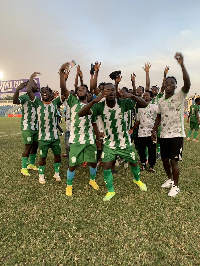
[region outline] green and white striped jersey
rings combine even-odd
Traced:
[[[164,95],[165,94],[161,92],[157,94],[157,96],[152,99],[151,104],[157,104],[157,106],[159,101]]]
[[[22,113],[21,126],[21,130],[34,131],[38,131],[38,118],[37,114],[36,109],[33,105],[33,104],[30,99],[28,95],[29,94],[25,94],[23,95],[22,95],[18,98],[22,107]]]
[[[46,103],[39,99],[40,98],[35,97],[34,101],[32,102],[35,107],[37,110],[39,126],[39,140],[46,141],[52,141],[59,138],[56,126],[57,126],[57,110],[62,104],[62,103],[59,96],[53,100],[49,103]]]
[[[93,113],[93,121],[96,121],[97,117],[97,116],[101,116],[103,122],[104,128],[104,145],[109,147],[113,149],[118,148],[125,149],[131,146],[130,137],[127,131],[127,126],[125,118],[125,113],[129,110],[133,110],[135,106],[135,102],[129,99],[117,99],[116,102],[115,106],[112,108],[108,107],[105,100],[95,104],[92,109]]]
[[[70,116],[71,126],[69,142],[71,143],[78,144],[95,144],[95,137],[93,131],[92,120],[92,116],[90,115],[82,117],[78,117],[78,113],[85,104],[80,102],[81,101],[74,96],[70,94],[68,98],[66,101],[70,108]]]

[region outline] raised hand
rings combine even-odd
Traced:
[[[167,74],[169,70],[169,66],[166,66],[164,71],[164,75],[168,75]]]
[[[101,64],[101,61],[99,64],[98,61],[96,61],[94,67],[95,72],[98,72],[100,68]]]
[[[35,77],[38,75],[42,75],[41,74],[40,72],[35,72],[30,76],[34,78]]]
[[[118,75],[115,80],[115,83],[119,84],[122,78],[122,76],[120,75]]]
[[[68,70],[65,70],[64,76],[65,80],[67,80],[70,72],[69,68]]]
[[[180,65],[183,65],[183,55],[181,53],[177,52],[176,53],[174,57]]]
[[[145,65],[145,67],[143,67],[143,68],[145,72],[149,72],[150,68],[151,68],[151,64],[147,62]]]
[[[134,72],[132,75],[131,73],[131,81],[134,82],[135,82],[135,81],[136,76]]]

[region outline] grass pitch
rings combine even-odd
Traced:
[[[117,168],[118,173],[114,178],[114,185],[117,195],[109,202],[103,202],[103,198],[107,192],[103,179],[102,168],[99,168],[96,180],[100,187],[99,191],[93,190],[89,185],[89,168],[79,167],[76,171],[73,187],[73,196],[69,198],[65,196],[66,178],[67,167],[66,158],[62,158],[61,173],[62,183],[56,183],[53,177],[54,172],[52,151],[49,152],[45,173],[47,180],[45,185],[38,184],[38,172],[32,171],[30,177],[25,177],[20,174],[21,164],[21,156],[23,149],[19,118],[0,118],[0,171],[1,175],[0,194],[1,217],[0,222],[0,265],[7,265],[200,265],[199,232],[200,202],[199,198],[200,178],[199,148],[200,144],[189,141],[184,141],[183,162],[179,164],[181,168],[180,181],[181,192],[174,199],[167,196],[169,189],[162,189],[161,185],[166,178],[160,159],[156,165],[156,173],[151,174],[146,171],[141,173],[141,179],[148,187],[148,192],[141,192],[137,186],[132,183],[133,178],[130,169],[125,169],[121,166]],[[64,138],[61,136],[62,151],[64,154]],[[186,134],[188,131],[188,124],[186,124]],[[61,124],[64,130],[64,123]]]

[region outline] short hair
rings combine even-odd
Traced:
[[[100,88],[100,86],[104,86],[105,84],[105,82],[101,82],[100,84],[99,82],[98,88]]]
[[[143,92],[144,92],[144,87],[143,86],[139,86],[137,87],[141,87]]]
[[[122,90],[126,90],[124,91],[128,92],[128,88],[126,87],[122,87],[121,91]]]
[[[168,76],[165,81],[168,81],[166,80],[170,78],[174,79],[174,80],[177,85],[177,81],[176,78],[173,76]]]
[[[103,89],[104,91],[105,86],[109,85],[113,85],[115,87],[113,83],[104,83]]]
[[[80,85],[78,88],[78,86],[76,87],[75,92],[77,95],[77,91],[79,87],[84,87],[85,87],[88,93],[88,90],[89,92],[88,87],[86,84],[82,84],[84,85]]]
[[[195,99],[195,103],[200,102],[200,97],[198,97]]]
[[[41,90],[41,92],[44,88],[48,89],[51,93],[53,92],[51,88],[48,87],[48,84],[46,87],[42,87]]]
[[[152,86],[151,89],[152,91],[152,88],[156,88],[159,92],[160,88],[156,85]]]

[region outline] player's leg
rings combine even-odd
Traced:
[[[151,141],[151,137],[147,137],[147,142],[148,152],[149,156],[148,154],[149,170],[149,172],[155,172],[154,167],[156,163],[156,143],[153,143],[152,139]]]
[[[190,128],[188,133],[187,140],[190,140],[191,135],[194,128],[193,120],[192,122],[190,119]]]
[[[38,164],[39,162],[39,183],[41,184],[45,184],[46,180],[45,179],[44,172],[46,163],[46,159],[48,152],[49,147],[50,149],[50,143],[47,141],[39,141],[39,148],[40,156]]]
[[[32,148],[33,142],[33,136],[31,132],[32,131],[22,131],[22,133],[23,141],[25,145],[24,150],[22,156],[22,166],[21,173],[25,176],[30,176],[30,174],[29,174],[27,169],[28,163],[30,152]]]
[[[137,185],[138,185],[141,190],[143,191],[147,191],[147,187],[146,186],[140,179],[140,170],[139,166],[136,152],[133,146],[128,147],[130,148],[124,149],[117,149],[116,151],[119,156],[129,162],[130,166],[131,166],[131,170],[133,174],[134,177],[133,182]]]
[[[195,124],[195,128],[194,137],[193,141],[198,142],[197,138],[199,127],[199,125],[197,121]]]
[[[38,168],[34,165],[35,163],[37,153],[38,145],[38,132],[34,132],[33,135],[33,143],[29,158],[29,164],[27,168],[30,169],[34,170],[38,170]]]
[[[97,149],[96,144],[88,144],[90,145],[86,145],[83,151],[83,153],[84,159],[83,157],[84,162],[86,162],[90,164],[90,179],[89,184],[96,190],[100,189],[95,180],[96,179],[97,167]]]
[[[141,167],[140,170],[143,171],[146,169],[146,146],[147,148],[146,138],[142,137],[138,137],[138,150],[140,158],[141,163]]]
[[[69,167],[67,171],[67,180],[66,195],[68,196],[72,196],[73,182],[73,181],[75,174],[75,170],[77,165],[83,163],[84,161],[83,151],[85,147],[86,146],[82,144],[78,145],[74,144],[70,144],[69,159]]]
[[[51,143],[51,148],[54,155],[54,166],[55,172],[53,177],[57,180],[55,181],[61,181],[60,174],[59,176],[60,169],[61,159],[61,155],[60,157],[61,151],[60,140],[56,140]]]
[[[108,201],[113,197],[114,197],[116,193],[115,193],[113,185],[113,180],[112,167],[112,163],[115,159],[116,155],[114,150],[112,150],[109,148],[105,146],[104,146],[102,154],[103,170],[104,181],[108,190],[108,192],[104,198],[103,197],[103,201]]]
[[[168,196],[175,197],[180,190],[179,187],[178,183],[179,179],[179,171],[180,173],[178,162],[180,160],[182,160],[183,141],[183,138],[180,137],[178,138],[172,138],[171,145],[171,155],[170,159],[171,159],[172,172],[174,183],[171,189],[168,194]]]

